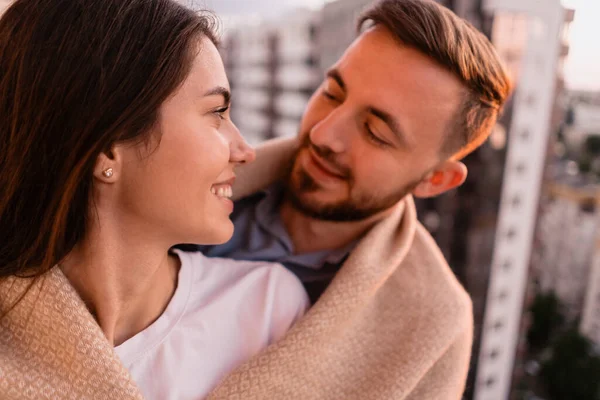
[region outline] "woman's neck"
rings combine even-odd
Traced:
[[[79,294],[111,343],[116,346],[122,343],[148,327],[161,315],[169,303],[177,286],[177,277],[180,266],[179,257],[168,254],[168,245],[154,244],[120,226],[115,230],[103,225],[102,230],[95,229],[69,253],[60,266],[63,272]]]

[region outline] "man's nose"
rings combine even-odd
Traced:
[[[348,137],[347,132],[352,128],[347,115],[345,115],[344,110],[340,107],[331,112],[323,119],[313,126],[309,133],[310,140],[315,146],[328,149],[334,153],[342,153],[346,151],[347,145],[346,140]]]

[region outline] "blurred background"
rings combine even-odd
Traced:
[[[476,328],[472,362],[465,399],[488,400],[520,399],[539,400],[600,400],[600,180],[600,0],[438,0],[488,35],[505,61],[516,84],[516,91],[487,143],[465,160],[470,172],[467,182],[459,189],[438,198],[418,201],[419,218],[432,234],[455,273],[473,299]],[[233,92],[232,118],[249,142],[255,145],[267,139],[295,135],[308,98],[321,82],[325,70],[334,63],[356,36],[356,18],[370,0],[179,0],[189,6],[214,10],[221,17],[223,45],[221,50]],[[0,0],[0,14],[10,1]]]

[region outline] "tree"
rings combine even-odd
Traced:
[[[591,342],[575,329],[571,329],[559,337],[552,347],[552,354],[548,360],[542,363],[540,374],[541,381],[546,390],[550,400],[600,400],[600,357],[594,355]]]
[[[531,324],[527,333],[527,341],[530,348],[535,351],[539,351],[549,346],[552,338],[566,321],[560,310],[561,306],[554,292],[538,294],[534,300],[530,308]]]
[[[583,174],[587,174],[591,172],[592,166],[592,160],[590,156],[586,154],[581,156],[577,162],[579,172]]]
[[[600,155],[600,135],[596,134],[591,134],[586,138],[584,146],[586,153],[592,156],[596,156]]]

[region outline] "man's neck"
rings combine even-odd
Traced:
[[[292,241],[295,254],[302,254],[325,250],[333,250],[342,248],[361,238],[364,234],[378,222],[387,216],[392,210],[387,210],[364,220],[347,222],[337,222],[315,219],[304,214],[297,210],[289,201],[283,199],[279,211],[282,222]]]

